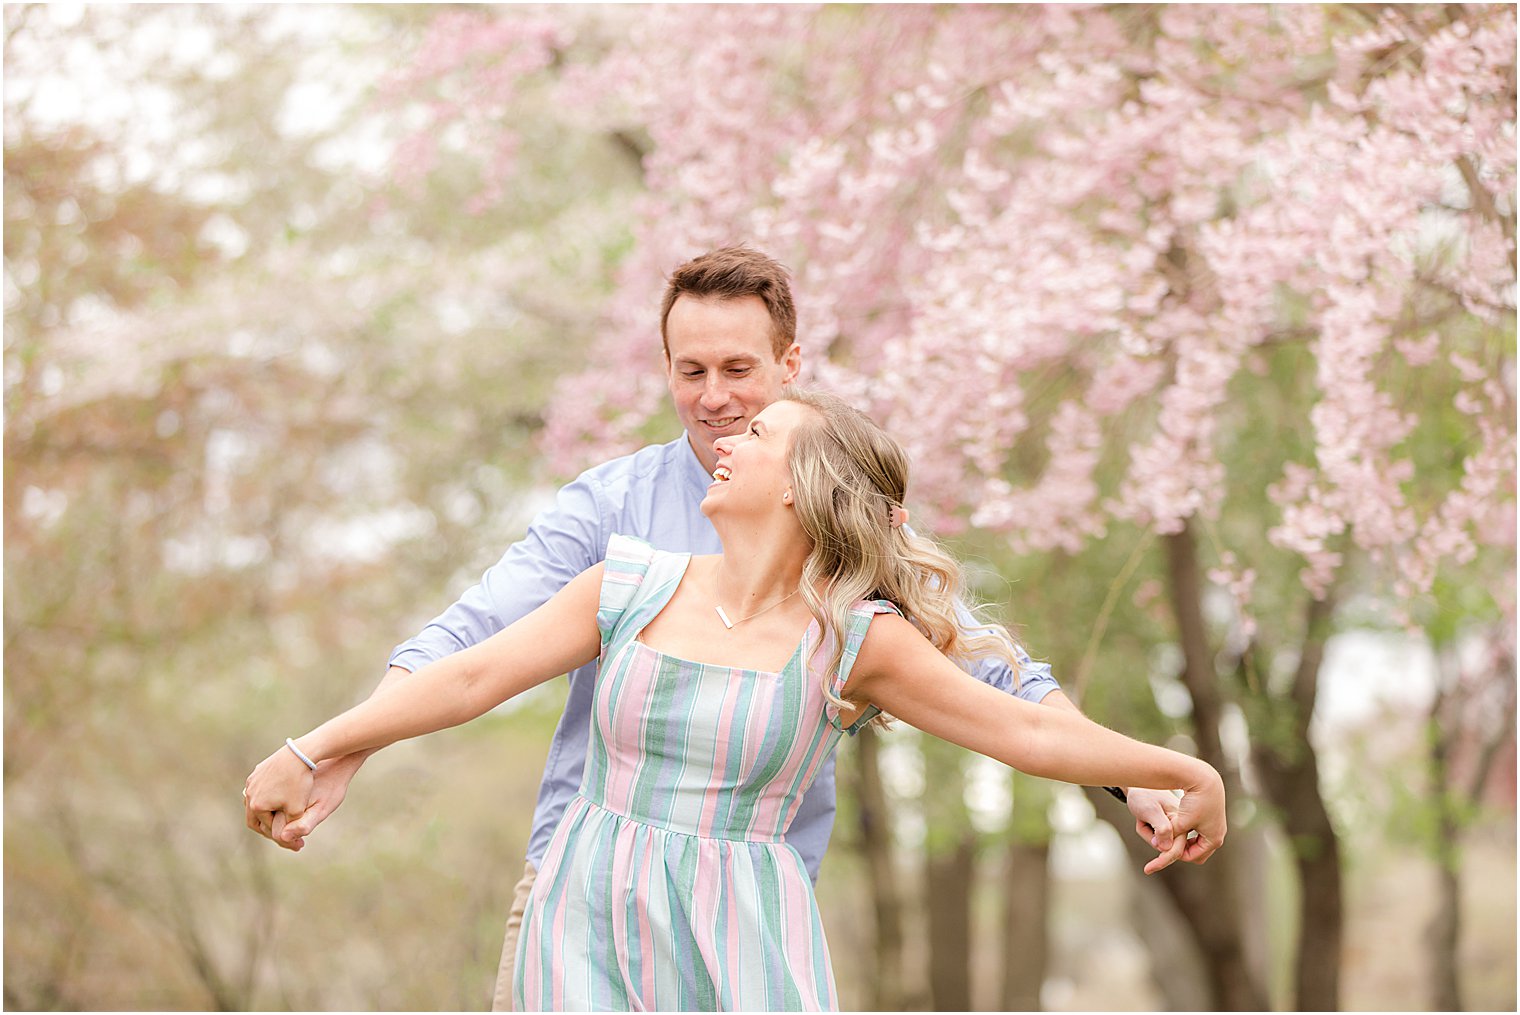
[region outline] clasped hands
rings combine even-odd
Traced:
[[[1135,821],[1136,834],[1158,851],[1158,855],[1145,865],[1144,873],[1153,874],[1180,860],[1186,863],[1203,864],[1224,841],[1225,832],[1223,787],[1218,785],[1201,788],[1179,798],[1168,791],[1135,788],[1128,791],[1126,803]]]
[[[257,766],[246,780],[243,793],[247,826],[282,847],[294,851],[302,850],[307,835],[343,802],[347,787],[369,752],[358,752],[341,757],[317,762],[315,771],[309,769],[291,750],[282,746]]]

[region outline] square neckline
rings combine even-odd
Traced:
[[[694,554],[688,552],[680,555],[683,559],[681,564],[680,575],[659,607],[649,619],[632,637],[633,644],[646,651],[688,666],[767,676],[781,676],[791,669],[805,650],[818,623],[817,618],[812,618],[792,652],[780,670],[738,667],[694,660],[654,648],[643,640],[644,632],[667,608],[687,575]]]

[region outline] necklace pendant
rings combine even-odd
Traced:
[[[716,605],[715,610],[726,629],[733,629],[734,623],[726,614],[721,605]]]

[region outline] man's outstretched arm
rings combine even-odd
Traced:
[[[485,640],[543,604],[574,577],[601,560],[606,545],[595,481],[584,475],[559,491],[553,504],[534,519],[523,539],[513,544],[479,581],[417,635],[393,649],[386,673],[370,696],[378,694],[427,664]],[[308,835],[343,803],[349,784],[372,751],[362,751],[318,763],[310,805],[300,819],[287,823],[277,844],[298,851]]]

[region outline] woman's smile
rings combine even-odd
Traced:
[[[766,511],[770,505],[782,505],[784,496],[789,498],[790,474],[786,459],[793,432],[805,422],[813,410],[788,400],[781,400],[765,408],[749,424],[744,432],[720,438],[712,444],[716,462],[708,489],[710,496],[721,485],[737,483],[735,490],[725,494],[722,501],[727,511]]]

